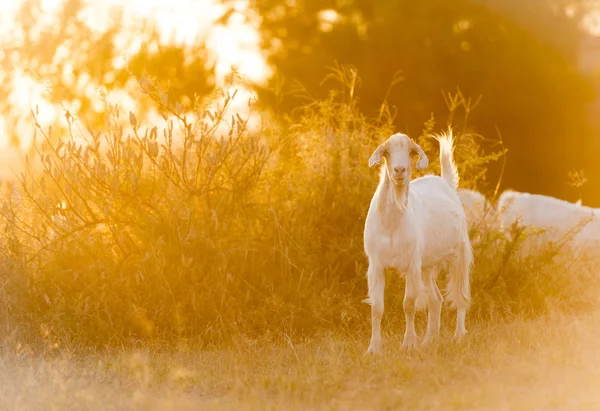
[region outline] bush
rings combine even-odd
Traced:
[[[476,263],[472,275],[472,288],[475,296],[471,311],[472,315],[484,320],[519,317],[530,317],[548,313],[556,309],[578,311],[592,308],[597,301],[597,294],[600,284],[593,265],[595,259],[582,259],[566,246],[567,239],[557,240],[536,248],[523,247],[526,240],[534,241],[538,240],[536,234],[528,232],[524,227],[516,225],[507,234],[495,227],[488,227],[483,234],[484,240],[477,243],[474,250]]]
[[[84,128],[69,115],[69,138],[57,138],[36,123],[36,163],[19,177],[21,198],[4,204],[4,291],[10,319],[29,337],[50,335],[58,341],[98,345],[193,338],[206,343],[225,341],[235,334],[259,335],[271,332],[306,333],[339,327],[354,329],[368,325],[368,308],[359,302],[366,296],[366,262],[362,242],[364,220],[379,174],[367,167],[369,155],[379,142],[394,132],[390,112],[384,104],[378,118],[368,118],[359,112],[353,92],[358,83],[351,68],[337,67],[332,76],[341,82],[339,90],[298,110],[292,116],[253,131],[239,114],[228,125],[224,119],[233,96],[225,93],[224,104],[216,109],[196,104],[192,113],[182,114],[179,105],[169,103],[165,93],[146,80],[140,84],[166,120],[162,129],[142,126],[132,112],[124,120],[118,109],[108,106],[104,133]],[[538,313],[547,308],[543,301],[549,295],[568,300],[571,290],[552,276],[534,282],[531,275],[534,265],[507,264],[501,252],[480,252],[473,276],[474,318],[489,318],[507,310],[516,314],[529,310]],[[456,154],[462,172],[462,185],[473,187],[483,182],[486,163],[496,160],[502,153],[482,155],[475,139],[460,131]],[[419,140],[432,159],[431,171],[438,171],[436,148],[428,134],[435,128],[432,117]],[[468,102],[458,93],[449,107],[451,111],[464,107],[468,115]],[[395,300],[399,294],[391,281],[386,298]],[[391,314],[401,308],[391,303]]]

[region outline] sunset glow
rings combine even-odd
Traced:
[[[109,0],[100,2],[88,0],[84,12],[79,18],[89,27],[98,31],[106,30],[114,12],[119,9],[124,13],[124,20],[132,25],[123,27],[124,33],[115,40],[125,57],[138,51],[141,43],[125,33],[129,32],[134,33],[141,21],[148,20],[155,24],[160,34],[161,42],[192,45],[198,38],[207,38],[207,44],[217,58],[216,77],[217,85],[222,85],[233,66],[244,77],[254,82],[263,82],[269,74],[269,70],[260,51],[260,39],[255,27],[247,21],[243,14],[247,7],[247,1],[238,1],[235,5],[237,12],[232,15],[227,26],[218,25],[211,28],[212,23],[225,12],[224,6],[213,0],[172,0],[168,2],[160,0],[134,0],[123,3],[115,0]],[[25,111],[37,105],[39,110],[39,120],[41,124],[49,124],[57,119],[60,111],[45,99],[46,85],[39,84],[29,76],[22,74],[13,77],[14,87],[9,99],[12,106],[21,111]],[[19,6],[19,1],[2,2],[0,10],[2,25],[1,33],[10,34],[11,15],[15,13]],[[42,0],[41,7],[50,22],[56,18],[56,13],[62,5],[64,0]],[[249,94],[241,89],[231,108],[246,111]],[[111,93],[111,100],[133,107],[133,100],[124,93]],[[8,131],[5,127],[0,127],[0,146],[5,146],[9,142]],[[116,69],[123,66],[123,57],[119,57],[112,63]],[[30,127],[26,122],[21,124],[19,134],[27,136],[25,132]],[[26,148],[30,142],[28,137],[21,137],[21,147]],[[97,99],[97,91],[91,89],[88,97]]]
[[[600,166],[600,0],[355,0],[0,0],[0,410],[333,410],[600,410]]]

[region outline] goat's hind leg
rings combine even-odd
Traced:
[[[456,320],[456,324],[454,336],[454,340],[460,340],[467,335],[467,330],[465,325],[466,315],[470,302],[470,275],[472,256],[472,252],[470,247],[463,249],[454,261],[451,262],[449,269],[449,282],[448,297],[453,302],[457,309]]]
[[[467,307],[458,307],[457,310],[456,326],[454,336],[453,338],[458,341],[462,340],[466,336],[468,332],[465,325]]]
[[[381,326],[381,322],[384,310],[385,273],[383,267],[378,266],[374,263],[370,262],[367,274],[368,284],[368,292],[369,298],[365,301],[371,304],[371,312],[372,330],[370,344],[367,351],[369,353],[380,353],[382,347]]]

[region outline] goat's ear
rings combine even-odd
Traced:
[[[372,154],[369,160],[369,167],[371,168],[378,164],[382,161],[385,150],[384,144],[380,144],[375,150]]]
[[[420,157],[416,164],[416,169],[419,170],[427,169],[429,161],[426,155],[422,149],[418,144],[411,140],[412,146],[412,152]]]

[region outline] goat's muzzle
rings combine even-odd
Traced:
[[[401,166],[397,166],[395,167],[394,167],[391,173],[391,180],[397,185],[402,185],[406,183],[407,177],[407,171],[406,167]]]

